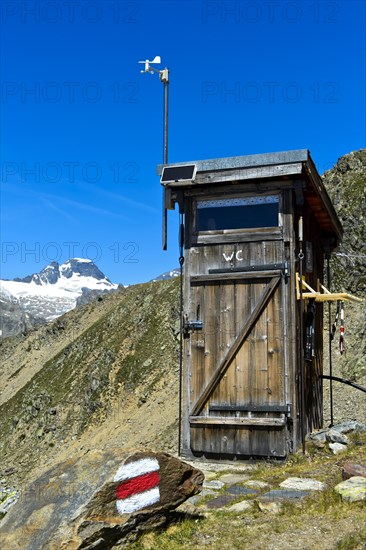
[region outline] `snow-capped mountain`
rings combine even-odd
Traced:
[[[87,288],[98,288],[102,284],[113,285],[109,279],[101,272],[94,262],[88,259],[73,258],[60,265],[58,262],[52,262],[44,268],[41,272],[22,278],[15,278],[14,282],[33,283],[37,285],[56,285],[63,288],[73,288],[80,286],[81,277],[89,277],[92,279],[86,282],[93,284]]]
[[[11,309],[19,309],[30,318],[36,318],[40,322],[49,322],[75,307],[80,297],[86,294],[96,294],[116,290],[119,286],[110,281],[90,259],[73,258],[60,265],[58,262],[53,262],[45,267],[41,272],[26,277],[22,279],[6,280],[0,280],[0,306],[2,313],[0,318],[2,335],[7,336],[7,331],[4,325],[5,317],[3,313],[7,311],[11,318]],[[13,307],[9,309],[11,303]]]
[[[166,272],[151,280],[151,282],[166,280],[181,276],[180,275],[180,270],[181,269],[177,268],[170,271]]]

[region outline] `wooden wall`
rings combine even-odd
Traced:
[[[234,186],[222,186],[211,189],[186,189],[184,200],[184,210],[186,215],[184,312],[185,321],[202,320],[204,330],[190,333],[185,341],[184,354],[182,421],[182,447],[184,455],[201,454],[220,456],[284,456],[299,447],[300,438],[299,381],[300,350],[299,327],[299,304],[296,298],[296,272],[298,268],[297,226],[299,213],[296,207],[292,181],[236,185],[235,193],[277,191],[281,194],[280,226],[276,228],[236,231],[195,233],[195,198],[229,196]],[[305,364],[306,432],[322,426],[322,385],[319,376],[322,372],[323,306],[317,304],[315,327],[315,358]],[[323,279],[323,254],[319,226],[310,209],[303,206],[305,240],[313,245],[313,271],[306,274],[306,281],[315,289]],[[270,296],[257,316],[251,329],[226,366],[225,361],[255,309],[267,292]],[[285,277],[280,267],[264,272],[250,272],[250,266],[282,264],[286,261],[289,267],[289,276]],[[230,273],[213,273],[228,268],[235,270]],[[213,380],[212,391],[205,395],[205,391]]]

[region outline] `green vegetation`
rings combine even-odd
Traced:
[[[176,337],[174,326],[178,312],[177,281],[135,285],[119,293],[119,299],[113,296],[114,306],[46,363],[23,388],[0,408],[3,436],[0,443],[0,460],[4,463],[12,457],[13,464],[21,454],[29,467],[37,462],[37,453],[32,452],[36,447],[44,454],[58,442],[83,433],[89,425],[108,415],[115,399],[128,397],[140,386],[146,395],[150,394],[165,372],[178,364]],[[91,304],[84,308],[89,313],[95,305]]]
[[[272,488],[277,487],[280,482],[289,477],[312,477],[326,484],[326,491],[315,493],[298,503],[286,502],[277,513],[262,512],[257,504],[243,512],[214,511],[205,509],[201,504],[190,513],[178,511],[172,512],[164,529],[157,532],[146,534],[136,542],[128,547],[132,550],[190,550],[207,547],[213,550],[232,549],[244,550],[256,548],[289,550],[295,548],[330,550],[363,550],[366,539],[365,510],[366,503],[343,503],[339,495],[334,491],[334,487],[342,480],[340,462],[355,461],[366,464],[366,433],[355,435],[355,441],[340,461],[339,456],[325,454],[323,449],[312,455],[299,453],[285,462],[263,462],[250,472],[251,479],[260,479],[270,483]]]

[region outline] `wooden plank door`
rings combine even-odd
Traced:
[[[283,331],[285,320],[284,309],[286,285],[281,269],[252,272],[194,276],[190,278],[190,294],[189,315],[193,319],[199,316],[204,328],[191,334],[189,340],[189,374],[188,378],[190,442],[191,450],[195,453],[253,456],[286,456],[286,429],[288,405],[286,401],[285,378],[286,371],[285,360],[286,355]]]

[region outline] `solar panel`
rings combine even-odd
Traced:
[[[162,183],[170,183],[184,181],[193,181],[196,175],[197,167],[194,163],[193,165],[168,166],[163,168],[163,169],[160,181]]]

